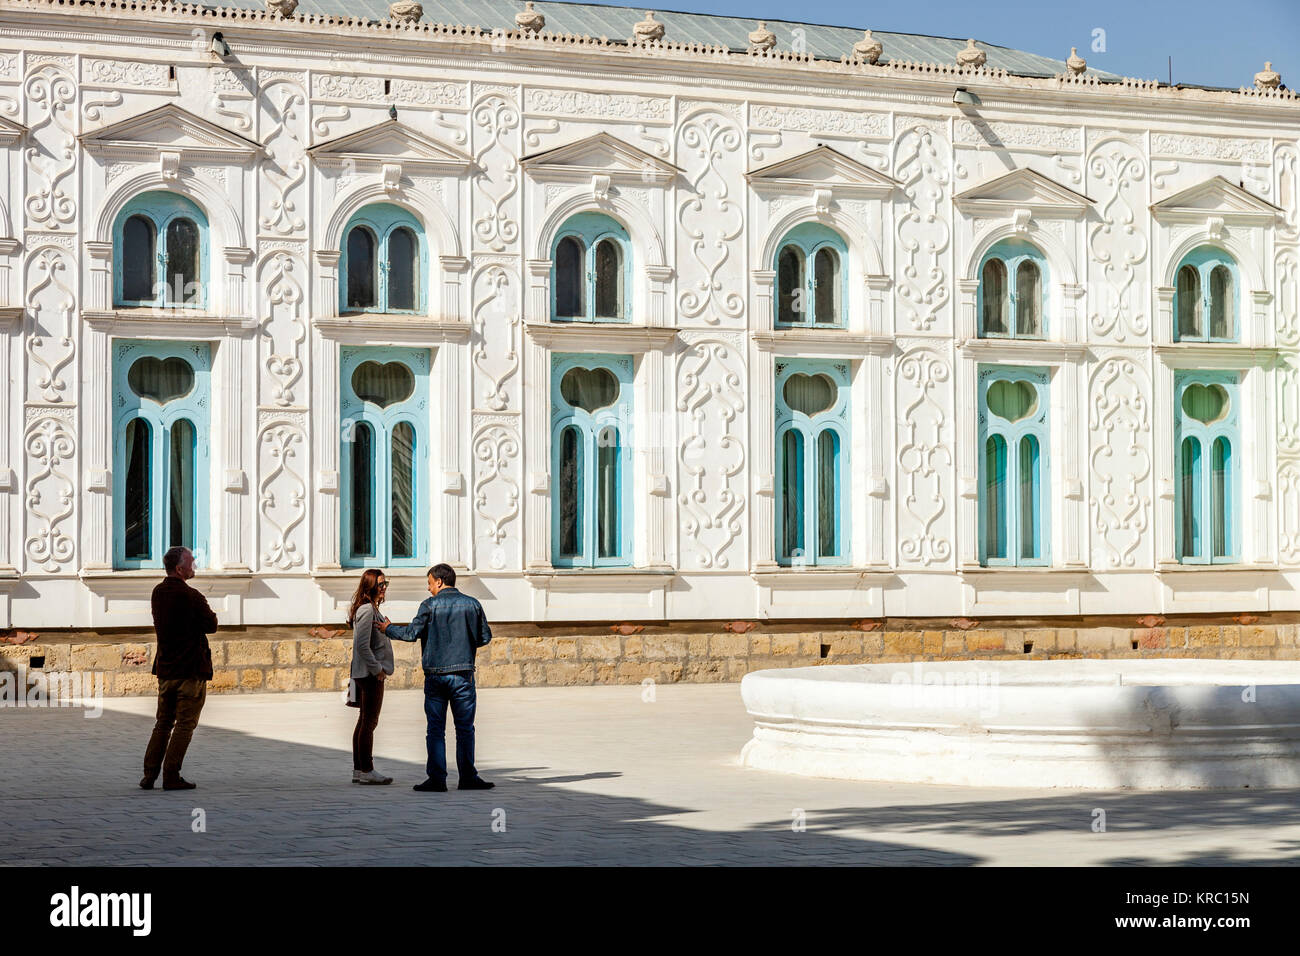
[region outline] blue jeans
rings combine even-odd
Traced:
[[[450,704],[456,733],[456,761],[460,782],[466,782],[478,777],[474,762],[474,721],[476,709],[476,690],[472,671],[432,675],[426,673],[424,687],[427,727],[427,774],[430,779],[445,782],[447,775],[446,744],[445,739],[447,705]]]

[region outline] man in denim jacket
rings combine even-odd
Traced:
[[[413,622],[405,626],[381,622],[379,626],[389,638],[410,642],[421,641],[427,732],[427,780],[412,789],[424,792],[445,792],[447,772],[445,734],[447,705],[451,707],[456,733],[456,759],[459,779],[458,790],[486,790],[495,786],[479,777],[474,764],[474,720],[476,708],[476,692],[473,673],[476,649],[490,643],[491,633],[481,603],[455,588],[456,574],[448,564],[439,563],[428,571],[430,597],[422,603]]]

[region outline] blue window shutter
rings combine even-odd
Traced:
[[[551,392],[551,495],[552,563],[557,567],[630,566],[633,561],[632,530],[636,514],[631,493],[632,431],[632,357],[628,355],[556,354],[552,355]]]
[[[183,544],[194,552],[198,566],[209,566],[210,407],[211,353],[207,343],[119,340],[113,343],[112,372],[113,436],[124,436],[113,444],[113,561],[115,569],[162,568],[162,555],[172,543],[173,510],[182,516]],[[128,482],[140,481],[148,496],[142,507],[147,516],[145,529],[128,541]],[[148,438],[148,453],[133,470],[128,457],[141,451],[126,440],[128,425],[139,420]],[[189,448],[177,447],[179,468],[173,468],[172,441],[183,441]]]

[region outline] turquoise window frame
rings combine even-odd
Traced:
[[[364,346],[340,348],[340,448],[341,566],[346,567],[427,567],[429,531],[425,513],[429,510],[430,452],[429,403],[431,356],[429,349]],[[392,477],[391,456],[393,430],[399,422],[408,422],[414,433],[412,522],[415,540],[414,555],[408,558],[393,557],[391,543],[392,533],[391,510]],[[415,384],[410,397],[385,407],[358,398],[351,382],[356,368],[366,362],[386,363],[401,362],[411,371]],[[373,435],[370,464],[372,477],[370,500],[363,503],[354,502],[353,460],[351,442],[357,424],[369,424]],[[351,513],[359,504],[369,509],[375,547],[370,554],[353,554]]]
[[[1017,239],[1007,239],[998,242],[987,251],[980,261],[977,273],[979,283],[976,306],[977,310],[978,334],[980,338],[1017,338],[1036,341],[1048,338],[1049,334],[1050,273],[1047,261],[1041,250],[1028,241]],[[1033,262],[1039,270],[1040,282],[1040,330],[1038,335],[1023,335],[1018,333],[1016,319],[1019,296],[1017,290],[1016,275],[1020,265],[1026,261]],[[984,271],[989,261],[995,259],[1000,260],[1007,272],[1008,332],[989,332],[985,327],[985,292]]]
[[[171,427],[180,420],[188,420],[194,431],[194,498],[193,505],[194,541],[185,543],[195,555],[197,566],[205,566],[209,539],[209,511],[211,350],[209,344],[123,339],[113,341],[112,382],[113,421],[113,564],[115,569],[161,568],[168,541],[167,505],[170,489]],[[144,420],[151,433],[149,473],[150,505],[149,554],[148,558],[126,558],[126,489],[127,471],[125,434],[128,423],[137,418]],[[128,383],[128,371],[137,360],[150,357],[163,361],[176,357],[189,363],[194,373],[194,384],[189,394],[170,399],[163,404],[137,395]]]
[[[774,545],[778,565],[833,566],[849,564],[851,559],[850,529],[851,525],[851,439],[850,417],[851,375],[847,362],[807,359],[780,359],[775,365],[775,477],[774,498],[776,539]],[[820,437],[828,430],[835,435],[838,442],[834,497],[836,554],[821,555],[818,478],[820,471]],[[783,501],[788,492],[786,485],[785,435],[792,431],[798,433],[803,444],[798,493],[802,538],[806,545],[802,555],[786,554],[787,529]],[[785,398],[786,382],[795,374],[828,376],[835,389],[835,400],[831,406],[810,416],[789,406]]]
[[[629,234],[623,225],[604,213],[584,212],[567,219],[555,236],[551,245],[551,263],[550,276],[552,321],[604,323],[630,322],[632,309],[632,248]],[[558,310],[558,292],[556,254],[559,243],[567,237],[576,237],[583,243],[585,268],[584,281],[584,314],[579,316],[559,315]],[[605,238],[612,238],[619,244],[622,256],[623,287],[622,315],[618,317],[599,317],[595,314],[596,304],[596,268],[595,257],[597,244]]]
[[[1243,298],[1240,271],[1235,259],[1224,250],[1213,246],[1201,246],[1192,250],[1180,260],[1174,272],[1173,335],[1174,341],[1199,342],[1221,342],[1228,343],[1238,341]],[[1203,327],[1206,334],[1199,336],[1183,336],[1179,330],[1180,298],[1178,291],[1178,276],[1184,266],[1192,266],[1199,274]],[[1211,313],[1212,291],[1210,279],[1214,268],[1219,265],[1226,266],[1232,278],[1232,314],[1228,336],[1213,336],[1208,333],[1213,325]]]
[[[844,328],[848,325],[849,296],[848,273],[848,247],[843,237],[836,231],[820,223],[807,222],[793,227],[782,237],[771,265],[775,274],[773,306],[774,325],[781,328]],[[779,305],[783,291],[780,281],[780,258],[783,251],[792,244],[800,250],[804,258],[804,285],[805,301],[809,307],[804,310],[807,320],[792,322],[781,321]],[[839,314],[834,323],[816,322],[815,256],[822,248],[831,248],[837,253],[839,264]]]
[[[552,355],[551,394],[551,498],[552,564],[556,567],[623,567],[632,565],[632,534],[635,515],[632,505],[633,395],[633,358],[629,355],[601,355],[582,353],[557,353]],[[619,442],[616,514],[619,522],[619,555],[603,558],[598,556],[596,479],[597,453],[602,432],[609,426],[616,428]],[[564,428],[576,427],[580,439],[579,452],[580,469],[578,479],[580,550],[576,556],[560,555],[561,509],[559,505],[561,438]],[[592,412],[570,405],[561,394],[561,381],[569,370],[580,367],[590,369],[603,368],[612,373],[618,384],[618,395],[612,404]]]
[[[1227,371],[1183,370],[1176,372],[1174,393],[1175,411],[1174,460],[1175,508],[1175,554],[1179,562],[1185,564],[1232,564],[1240,562],[1239,530],[1234,519],[1235,503],[1238,495],[1241,453],[1239,419],[1240,380],[1239,373]],[[1192,437],[1198,442],[1200,454],[1196,478],[1197,512],[1200,530],[1198,554],[1184,555],[1183,519],[1186,491],[1181,470],[1183,440]],[[1211,479],[1214,443],[1221,438],[1227,439],[1230,455],[1226,476],[1225,503],[1223,516],[1226,556],[1211,555],[1210,535],[1214,491]],[[1184,392],[1192,385],[1222,386],[1228,395],[1228,411],[1222,418],[1207,424],[1187,415],[1183,407]]]
[[[178,305],[183,308],[207,309],[208,305],[208,288],[210,280],[210,245],[208,219],[203,210],[188,197],[165,191],[152,191],[133,196],[118,214],[113,229],[114,266],[113,273],[113,299],[115,307],[141,307],[178,308],[177,304],[167,302],[162,286],[166,283],[166,231],[171,222],[179,218],[188,218],[194,221],[199,233],[199,294],[197,303]],[[155,294],[150,300],[126,300],[123,295],[125,244],[122,236],[126,221],[134,215],[140,215],[152,221],[155,232]]]
[[[1048,566],[1051,562],[1051,535],[1050,508],[1044,504],[1051,501],[1050,394],[1050,373],[1047,368],[998,365],[980,365],[977,371],[978,549],[979,563],[984,566]],[[986,449],[988,441],[995,435],[1001,437],[1005,445],[1002,487],[1005,498],[1003,537],[1006,543],[1006,557],[990,556],[988,546],[988,507],[989,479]],[[1031,436],[1037,444],[1038,475],[1031,506],[1036,514],[1034,546],[1036,557],[1022,557],[1022,504],[1015,479],[1021,468],[1021,439]],[[1013,423],[988,408],[988,390],[997,381],[1023,382],[1033,388],[1036,404],[1031,414]]]
[[[348,221],[341,235],[338,297],[339,301],[339,314],[423,314],[427,312],[427,293],[429,282],[429,250],[425,230],[419,219],[409,210],[391,203],[375,203],[358,210]],[[410,309],[393,309],[388,307],[389,286],[388,273],[388,241],[393,232],[402,227],[412,230],[417,240],[416,308]],[[376,306],[358,309],[349,306],[347,300],[349,266],[348,241],[353,228],[367,227],[375,237],[375,262]]]

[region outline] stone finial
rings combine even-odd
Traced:
[[[646,19],[638,22],[634,25],[635,37],[641,43],[661,41],[665,33],[665,26],[660,22],[656,21],[654,11],[646,11]]]
[[[976,46],[974,39],[968,39],[967,46],[956,54],[957,65],[963,68],[975,68],[984,66],[987,59],[985,51]]]
[[[526,0],[525,10],[515,15],[515,22],[519,29],[525,32],[540,33],[545,25],[545,16],[535,10],[532,0]]]
[[[1087,63],[1082,57],[1078,56],[1076,47],[1072,47],[1070,57],[1066,60],[1066,64],[1068,71],[1071,75],[1080,75],[1086,71],[1087,67]]]
[[[397,22],[410,23],[416,22],[423,17],[423,9],[420,3],[410,0],[396,0],[389,4],[389,18]]]
[[[265,4],[268,11],[282,18],[288,18],[292,16],[298,5],[298,0],[265,0]]]
[[[751,51],[767,51],[773,49],[776,44],[776,38],[774,33],[767,29],[765,21],[759,21],[758,28],[748,34],[749,47]]]
[[[872,36],[872,31],[869,29],[864,31],[864,37],[854,44],[852,50],[854,60],[876,65],[883,51],[883,44]]]
[[[1278,89],[1281,84],[1281,78],[1280,74],[1272,69],[1271,61],[1266,61],[1264,70],[1254,75],[1254,85],[1259,89]]]

